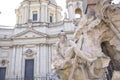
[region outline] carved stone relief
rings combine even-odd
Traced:
[[[0,62],[0,66],[3,67],[8,65],[9,61],[10,60],[5,59],[1,59]]]
[[[27,49],[24,53],[25,56],[28,57],[32,57],[37,53],[31,49]]]

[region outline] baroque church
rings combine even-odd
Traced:
[[[61,14],[62,10],[63,9],[59,6],[58,6],[55,0],[23,0],[20,5],[18,9],[15,10],[16,14],[16,26],[12,29],[0,28],[0,80],[14,80],[18,79],[23,80],[28,77],[32,79],[33,80],[33,78],[36,80],[50,80],[46,78],[48,78],[51,72],[51,68],[52,58],[54,54],[55,50],[55,44],[58,40],[58,35],[61,31],[62,29],[67,35],[68,39],[72,39],[73,38],[73,34],[77,26],[77,25],[76,21],[80,19],[82,15],[86,14],[89,10],[90,8],[94,8],[94,4],[95,6],[97,0],[66,0],[66,6],[68,13],[67,15],[65,12],[64,19]],[[78,17],[75,16],[77,15]],[[3,27],[5,26],[0,26]]]

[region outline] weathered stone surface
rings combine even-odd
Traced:
[[[120,71],[114,71],[113,74],[112,80],[120,80]]]
[[[89,9],[89,11],[87,15],[83,15],[78,24],[77,24],[78,26],[75,31],[74,35],[74,39],[72,39],[76,42],[72,47],[72,52],[75,54],[74,57],[69,58],[69,59],[73,61],[73,64],[69,64],[73,66],[73,70],[72,68],[65,67],[67,68],[65,69],[69,69],[69,71],[73,71],[69,74],[66,76],[70,78],[64,80],[79,80],[74,78],[74,76],[78,75],[75,72],[74,74],[76,66],[75,64],[76,64],[81,67],[79,68],[82,73],[81,73],[83,76],[83,80],[96,80],[96,78],[102,80],[109,79],[118,80],[119,80],[119,76],[118,75],[119,73],[119,68],[120,52],[120,47],[119,49],[120,43],[119,45],[120,40],[119,31],[120,33],[119,26],[118,28],[120,22],[119,9],[120,9],[118,5],[114,4],[111,4],[111,0],[98,0],[100,1],[96,2],[96,7],[95,12],[93,9]],[[55,70],[61,71],[61,69],[57,68],[55,68]],[[66,54],[70,54],[70,52],[69,51],[65,50],[65,52],[69,52]],[[70,65],[66,63],[66,64],[64,63],[64,65],[68,66]],[[77,60],[76,59],[77,56],[78,60],[77,62],[73,60]],[[111,71],[110,73],[109,69],[111,65]],[[109,71],[106,73],[107,69]],[[66,71],[64,70],[64,72],[68,72]],[[62,76],[64,75],[58,74]],[[117,72],[114,71],[117,70]],[[60,78],[63,79],[65,78]],[[118,77],[118,79],[116,78]],[[105,77],[106,76],[108,77]]]

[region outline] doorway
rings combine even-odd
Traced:
[[[24,76],[25,80],[34,80],[34,59],[28,59],[30,60],[25,60],[25,78]]]
[[[6,72],[6,68],[0,68],[0,80],[5,80]]]

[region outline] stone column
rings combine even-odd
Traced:
[[[47,72],[46,68],[47,64],[46,66],[47,62],[46,64],[46,57],[47,59],[46,55],[47,57],[46,52],[46,48],[45,44],[43,44],[41,45],[40,58],[40,67],[41,65],[40,72],[41,76],[46,76],[46,72]]]
[[[46,44],[46,74],[48,74],[49,70],[49,44]]]
[[[48,61],[49,65],[48,63],[49,69],[49,71],[47,72],[51,73],[51,69],[52,59],[52,52],[53,54],[52,49],[52,44],[50,44],[49,47],[49,63]]]
[[[16,46],[13,46],[13,50],[10,56],[10,63],[9,61],[10,67],[10,73],[9,71],[10,78],[14,78],[15,76],[15,63],[16,51]]]
[[[22,65],[21,67],[22,63],[22,46],[17,46],[17,50],[16,48],[17,52],[16,50],[16,55],[15,59],[16,57],[15,62],[15,76],[22,77],[21,71],[22,69]]]
[[[40,46],[38,44],[36,47],[36,53],[37,51],[35,58],[35,68],[34,66],[35,70],[35,77],[39,77],[40,75],[40,59],[39,61],[40,57],[39,58],[40,54]]]
[[[25,7],[25,15],[24,13],[25,17],[24,16],[25,20],[25,23],[29,22],[28,21],[29,16],[28,18],[29,13],[29,9],[27,4]]]
[[[25,19],[25,10],[23,6],[22,10],[21,15],[22,13],[22,18],[21,21],[22,19],[21,23],[23,24]]]
[[[41,22],[48,22],[47,19],[47,3],[42,3],[41,6]]]

